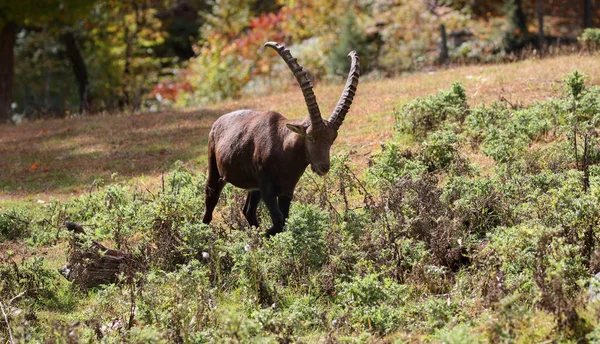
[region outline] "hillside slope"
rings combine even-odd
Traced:
[[[145,188],[157,185],[163,172],[169,170],[174,162],[180,160],[190,167],[203,170],[205,165],[207,134],[213,121],[226,112],[242,108],[279,111],[289,118],[302,118],[306,112],[301,93],[295,86],[276,94],[246,98],[214,105],[198,110],[135,114],[106,114],[84,117],[26,122],[17,126],[0,126],[0,201],[28,198],[34,200],[55,197],[63,198],[91,190],[99,183],[110,183],[111,177],[138,183]],[[357,164],[364,164],[381,143],[393,134],[393,111],[400,108],[403,103],[416,97],[434,93],[458,80],[466,89],[470,104],[475,104],[504,98],[510,102],[527,104],[556,95],[566,74],[576,69],[585,74],[589,85],[600,85],[600,56],[582,56],[574,55],[538,60],[529,60],[510,64],[460,67],[379,80],[369,80],[368,76],[361,81],[355,101],[333,149],[334,153],[347,152]],[[343,79],[337,84],[314,86],[323,113],[328,114],[333,108],[343,87]]]

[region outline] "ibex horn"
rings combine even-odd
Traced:
[[[286,47],[275,42],[268,42],[263,45],[272,48],[277,51],[293,73],[301,88],[307,106],[313,129],[314,130],[319,130],[324,125],[323,122],[318,104],[313,89],[312,83],[308,77],[307,73],[304,69],[291,54],[289,50],[285,48]]]
[[[343,92],[333,112],[328,121],[331,123],[336,130],[341,126],[352,103],[358,84],[360,73],[360,60],[356,51],[351,51],[347,56],[351,58],[351,66]]]

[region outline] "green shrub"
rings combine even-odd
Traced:
[[[35,257],[31,259],[24,260],[19,264],[14,262],[4,261],[0,265],[0,299],[7,301],[14,298],[15,302],[11,306],[26,305],[45,307],[49,309],[66,310],[71,310],[76,303],[76,299],[67,282],[61,279],[56,270],[47,268],[45,259],[41,257]]]
[[[566,92],[567,96],[571,97],[576,100],[579,99],[585,87],[585,79],[587,78],[582,74],[576,70],[571,73],[565,77],[564,82],[566,88]]]
[[[444,187],[441,197],[442,201],[449,206],[452,211],[460,217],[465,232],[480,238],[497,226],[509,223],[511,218],[509,209],[505,203],[504,196],[496,185],[496,181],[485,178],[470,179],[464,178],[451,178]]]
[[[367,182],[373,185],[392,185],[396,183],[398,179],[407,175],[411,176],[415,178],[427,172],[427,166],[419,160],[413,158],[413,153],[408,150],[402,151],[399,145],[391,142],[383,146],[382,152],[376,155],[373,159],[372,166],[368,168],[366,172],[367,176]]]
[[[586,28],[583,32],[578,38],[578,40],[589,52],[593,52],[600,49],[600,28]]]
[[[389,279],[382,279],[378,274],[369,274],[363,277],[354,276],[351,281],[340,284],[340,290],[337,303],[343,306],[350,315],[352,323],[359,324],[366,330],[382,335],[396,330],[402,323],[405,312],[403,308],[405,299],[410,296],[410,290],[407,286],[398,284]]]
[[[486,138],[488,130],[491,128],[504,125],[507,121],[510,111],[507,104],[504,102],[497,101],[488,106],[484,103],[478,105],[473,108],[465,118],[465,122],[464,131],[470,141],[473,148],[478,148],[482,141]]]
[[[548,171],[555,173],[562,173],[570,169],[574,160],[571,144],[567,141],[556,141],[546,146],[532,148],[525,152],[522,156],[524,163],[524,172],[531,175],[543,175]]]
[[[26,235],[30,226],[31,221],[27,214],[23,211],[20,211],[16,209],[8,209],[8,210],[0,212],[0,241],[11,240],[21,238]]]
[[[402,133],[409,133],[420,139],[424,138],[429,132],[440,127],[443,122],[450,121],[462,123],[468,113],[468,107],[466,93],[464,88],[460,83],[454,82],[450,89],[441,91],[434,95],[416,99],[408,103],[403,106],[401,112],[396,114],[396,122],[395,126],[396,130]]]
[[[145,279],[143,286],[139,293],[137,304],[137,317],[145,326],[152,325],[163,332],[162,336],[167,337],[171,341],[178,341],[189,342],[214,321],[215,317],[214,311],[216,302],[210,284],[206,268],[199,261],[193,261],[181,266],[177,271],[166,273],[159,271],[151,271]]]
[[[269,270],[276,279],[285,283],[293,283],[297,284],[306,283],[310,274],[323,266],[327,259],[325,234],[329,227],[328,217],[325,212],[311,205],[294,204],[286,224],[286,230],[274,237],[268,248]]]
[[[487,134],[483,144],[482,152],[488,156],[492,157],[497,162],[505,165],[510,169],[514,164],[525,152],[531,142],[531,140],[523,133],[514,130],[514,128],[508,128],[504,130],[493,128]]]
[[[232,52],[225,39],[215,36],[216,37],[209,37],[201,48],[201,53],[193,60],[189,63],[189,72],[190,76],[187,78],[194,92],[186,93],[181,93],[177,100],[179,106],[201,105],[211,101],[218,101],[239,96],[244,86],[250,79],[254,61],[243,59],[233,50]],[[223,53],[225,48],[228,48],[227,53]]]
[[[291,293],[282,304],[282,310],[278,314],[274,314],[274,318],[279,318],[284,317],[282,323],[288,326],[293,325],[298,330],[310,331],[316,329],[323,324],[321,315],[324,310],[323,304],[320,303],[317,297],[310,295]]]
[[[445,327],[436,331],[433,336],[433,339],[442,343],[454,344],[467,343],[485,343],[486,341],[482,334],[476,331],[466,324],[460,324],[450,328]]]
[[[421,158],[425,164],[429,167],[429,171],[442,170],[449,170],[452,165],[460,160],[460,154],[457,148],[459,139],[457,135],[452,131],[448,130],[440,130],[432,133],[423,144],[423,149],[421,154]]]
[[[246,307],[251,307],[258,305],[265,307],[270,306],[277,301],[277,292],[274,285],[275,280],[270,279],[268,268],[265,263],[268,259],[268,253],[260,241],[260,237],[252,234],[244,233],[238,233],[239,239],[234,241],[227,248],[230,252],[233,261],[232,272],[232,276],[237,279],[234,283],[233,287],[239,286],[245,295]]]

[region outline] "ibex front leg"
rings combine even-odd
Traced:
[[[284,222],[286,221],[289,215],[289,210],[293,196],[293,192],[291,192],[286,194],[278,196],[278,202],[280,211],[282,212],[284,218]]]
[[[266,237],[270,237],[274,235],[283,231],[284,221],[284,217],[279,207],[276,193],[273,186],[269,183],[267,183],[261,188],[260,193],[263,201],[269,210],[273,225],[266,233]]]

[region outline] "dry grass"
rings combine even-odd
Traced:
[[[279,111],[289,118],[302,118],[306,112],[301,93],[294,87],[276,94],[242,99],[204,108],[198,111],[107,115],[30,122],[17,126],[0,126],[0,201],[48,199],[54,197],[69,197],[92,189],[95,181],[102,179],[108,183],[113,175],[151,189],[160,179],[161,173],[169,170],[173,162],[181,160],[192,168],[205,169],[207,134],[213,121],[222,114],[235,109],[244,108]],[[449,87],[453,81],[460,81],[466,89],[471,104],[496,100],[502,97],[513,103],[527,104],[557,95],[564,77],[576,68],[588,76],[588,84],[600,84],[600,56],[580,56],[574,55],[541,60],[529,60],[511,64],[484,66],[468,66],[381,80],[361,81],[353,106],[334,148],[334,153],[349,153],[357,164],[363,165],[371,154],[378,151],[381,143],[393,135],[393,111],[407,101]],[[316,85],[315,91],[324,115],[332,111],[343,87],[342,79],[337,85]]]

